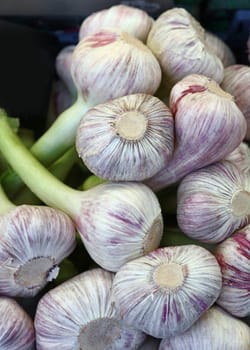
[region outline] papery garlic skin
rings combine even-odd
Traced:
[[[205,31],[197,20],[187,11],[183,8],[176,7],[162,13],[154,22],[148,36],[147,45],[159,60],[163,72],[163,76],[169,86],[171,86],[186,76],[193,73],[206,75],[219,83],[222,81],[224,74],[223,69],[223,65],[220,59],[207,47],[205,39]]]
[[[32,350],[35,342],[35,334],[33,322],[31,318],[24,310],[14,299],[0,295],[0,350]]]
[[[223,91],[216,82],[203,75],[191,74],[175,84],[171,91],[169,105],[175,120],[175,149],[169,164],[151,178],[146,181],[147,185],[156,190],[166,187],[171,184],[176,183],[186,175],[192,171],[213,163],[222,159],[235,149],[244,139],[246,131],[246,121],[244,116],[234,101],[233,96]]]
[[[243,171],[244,171],[250,168],[250,149],[249,145],[245,142],[241,142],[241,144],[234,150],[227,155],[224,159],[225,160],[232,162],[240,169]]]
[[[58,264],[74,250],[76,243],[75,227],[69,217],[61,211],[44,206],[20,205],[15,208],[4,215],[0,216],[0,234],[1,238],[0,243],[0,294],[9,296],[30,297],[37,295],[40,290],[50,281],[57,277],[59,270]]]
[[[158,199],[152,190],[140,183],[121,182],[119,183],[106,183],[99,185],[88,191],[88,194],[82,203],[81,220],[78,220],[79,233],[84,244],[90,256],[98,265],[107,270],[116,272],[124,263],[129,261],[145,254],[157,248],[160,244],[163,231],[163,220],[160,205]]]
[[[245,317],[250,316],[250,225],[248,225],[237,231],[231,236],[215,247],[214,253],[221,268],[222,274],[222,290],[216,302],[219,305],[231,314],[237,317]]]
[[[161,100],[154,96],[145,94],[132,94],[98,105],[86,112],[81,121],[76,136],[76,150],[86,166],[96,175],[102,178],[112,181],[141,181],[152,176],[163,168],[168,162],[172,155],[174,146],[174,119],[169,109]]]
[[[85,37],[99,30],[104,27],[117,27],[144,42],[146,41],[149,31],[153,23],[153,18],[148,15],[147,12],[141,9],[130,6],[119,4],[110,7],[93,13],[83,20],[80,26],[79,31],[79,40],[81,40]]]
[[[105,28],[97,32],[84,38],[77,44],[72,57],[71,73],[75,84],[83,99],[88,101],[92,106],[115,98],[133,93],[147,93],[153,95],[159,86],[161,79],[161,68],[156,58],[147,46],[137,39],[117,28]]]
[[[114,279],[113,288],[114,299],[118,311],[123,319],[128,323],[150,335],[156,338],[170,337],[182,333],[192,326],[199,318],[216,300],[221,290],[221,274],[219,265],[213,255],[208,251],[200,246],[192,245],[183,245],[181,246],[171,246],[158,249],[144,256],[129,262],[121,267],[116,274]]]
[[[82,349],[101,350],[136,350],[146,337],[144,333],[129,326],[124,323],[117,314],[116,309],[111,297],[111,291],[114,274],[98,268],[96,268],[80,274],[46,293],[40,300],[37,307],[34,324],[35,324],[36,336],[37,350],[53,350],[59,348],[63,350],[78,350]]]
[[[246,119],[247,123],[247,131],[245,137],[246,140],[250,140],[250,66],[245,65],[241,64],[235,64],[227,67],[224,71],[224,78],[220,86],[226,91],[235,97],[235,101],[239,108],[242,112]]]
[[[160,344],[159,350],[206,350],[210,349],[215,350],[248,350],[250,347],[250,327],[242,321],[232,316],[219,307],[213,306],[208,310],[207,310],[195,324],[187,331],[177,336],[162,340]]]

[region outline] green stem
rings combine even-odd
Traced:
[[[2,215],[4,214],[15,207],[14,203],[12,203],[6,195],[1,185],[0,186],[0,214]]]

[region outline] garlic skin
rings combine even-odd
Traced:
[[[162,13],[154,22],[148,36],[147,45],[159,60],[163,72],[163,76],[168,85],[172,86],[178,81],[191,74],[203,74],[219,83],[222,81],[224,75],[222,62],[207,46],[205,39],[205,31],[200,24],[188,11],[183,8],[176,7]]]
[[[162,338],[169,337],[180,334],[192,326],[199,318],[215,301],[219,295],[221,288],[221,274],[219,265],[214,256],[207,249],[194,245],[183,245],[179,246],[171,246],[158,249],[144,256],[129,262],[121,267],[114,277],[113,288],[114,299],[118,311],[124,321],[131,325],[156,338]]]
[[[119,183],[105,183],[88,190],[86,198],[83,200],[82,205],[81,217],[78,221],[78,230],[82,240],[90,256],[98,265],[107,270],[115,272],[124,264],[129,261],[145,254],[159,247],[163,231],[163,220],[158,199],[152,190],[142,183],[121,182]]]
[[[102,350],[136,350],[145,339],[146,335],[140,331],[125,324],[118,315],[111,297],[111,291],[114,274],[99,268],[96,268],[82,273],[46,293],[40,300],[37,307],[34,323],[36,332],[36,336],[37,350],[53,350],[59,348],[62,350],[77,350],[81,349]]]
[[[245,226],[248,222],[248,217],[250,213],[250,170],[242,171],[232,163],[227,161],[221,161],[193,172],[188,175],[180,182],[177,193],[177,219],[178,225],[183,232],[190,237],[202,242],[211,243],[217,243],[222,241],[231,235],[238,229]]]
[[[162,340],[160,344],[159,350],[205,350],[209,349],[216,350],[249,350],[250,346],[250,328],[242,321],[232,316],[219,307],[213,306],[208,310],[207,310],[195,324],[187,331],[180,335]]]
[[[81,40],[85,37],[97,31],[104,27],[116,27],[126,32],[135,37],[143,42],[146,42],[147,37],[153,23],[153,18],[149,16],[147,12],[138,8],[121,4],[110,7],[93,13],[83,20],[80,26],[79,31],[79,40]]]
[[[97,32],[84,38],[77,44],[72,57],[71,73],[75,84],[82,98],[87,101],[91,106],[119,97],[133,93],[145,93],[153,95],[159,86],[161,79],[161,68],[156,58],[148,47],[139,40],[126,33],[116,28],[105,28]]]
[[[250,167],[250,149],[249,145],[245,142],[241,142],[241,144],[234,150],[227,155],[224,159],[225,160],[232,162],[240,169],[243,171],[248,170]]]
[[[224,78],[221,84],[222,88],[229,93],[234,96],[235,101],[239,108],[242,112],[246,119],[247,123],[247,131],[245,137],[246,140],[250,140],[250,66],[239,64],[235,64],[227,67],[224,71]]]
[[[76,150],[86,166],[96,175],[102,178],[112,181],[141,181],[152,176],[166,165],[172,156],[174,143],[174,119],[168,107],[159,99],[151,95],[142,94],[129,95],[98,105],[86,112],[81,121],[76,134]]]
[[[161,189],[179,181],[186,175],[195,170],[218,161],[222,159],[236,148],[243,141],[246,131],[246,121],[244,116],[235,103],[233,97],[221,89],[219,85],[214,81],[205,76],[194,74],[186,77],[174,85],[171,91],[169,105],[175,120],[175,149],[169,164],[151,178],[146,181],[147,185],[156,190]]]
[[[235,64],[236,63],[236,59],[230,47],[222,40],[216,35],[210,32],[206,31],[205,32],[205,40],[206,44],[216,56],[218,56],[222,62],[224,67]]]
[[[33,322],[29,315],[25,312],[23,308],[13,299],[5,296],[0,296],[0,312],[1,316],[0,321],[0,350],[32,350],[34,345],[35,339],[35,334]]]
[[[74,250],[76,244],[75,229],[73,223],[66,214],[57,210],[44,206],[21,205],[16,207],[4,215],[0,215],[0,234],[1,238],[0,243],[0,295],[24,297],[33,297],[50,281],[57,277],[59,270],[58,264]]]
[[[245,317],[250,316],[250,299],[249,295],[250,287],[250,225],[248,225],[237,231],[231,236],[215,247],[214,253],[221,268],[222,274],[222,289],[218,299],[217,299],[216,303],[231,314],[237,317]]]

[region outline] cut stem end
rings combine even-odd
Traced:
[[[148,122],[144,115],[142,113],[135,111],[129,111],[124,113],[120,116],[118,118],[115,126],[117,134],[118,134],[123,138],[127,140],[135,141],[140,140],[144,136],[147,129]]]
[[[238,217],[249,215],[250,215],[250,193],[246,191],[238,191],[233,195],[231,205],[233,214]]]
[[[185,278],[183,270],[183,268],[180,264],[174,263],[167,263],[159,265],[156,269],[155,269],[153,277],[154,281],[161,287],[163,287],[171,289],[175,289],[182,286]]]
[[[159,247],[160,242],[162,237],[163,227],[163,221],[161,215],[154,220],[154,221],[150,228],[150,231],[147,233],[146,238],[144,244],[144,255],[147,254],[152,251]]]

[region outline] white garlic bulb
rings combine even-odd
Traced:
[[[209,350],[207,349],[216,350],[249,350],[250,346],[250,329],[247,324],[229,314],[218,307],[213,306],[203,314],[199,320],[187,331],[180,335],[162,340],[160,344],[159,350]]]
[[[74,250],[76,242],[75,231],[73,223],[67,215],[58,210],[44,206],[20,205],[0,217],[0,294],[11,296],[29,297],[34,296],[50,281],[57,277],[59,270],[58,264]]]
[[[109,7],[109,8],[94,12],[86,18],[83,21],[80,26],[79,33],[79,40],[83,39],[86,36],[95,32],[103,27],[111,26],[119,28],[124,31],[144,42],[146,41],[148,34],[153,22],[153,18],[148,15],[147,12],[139,8],[129,6],[122,4]]]
[[[0,350],[32,350],[35,342],[35,334],[33,322],[31,318],[25,311],[14,299],[0,295]]]
[[[59,348],[62,350],[77,350],[81,349],[96,350],[136,350],[146,337],[144,333],[128,325],[122,321],[116,311],[116,309],[111,297],[111,291],[114,274],[98,268],[85,272],[67,281],[46,293],[40,300],[37,307],[34,324],[35,324],[37,350],[53,350]]]
[[[222,62],[207,46],[205,39],[205,31],[197,20],[184,8],[175,7],[162,13],[154,22],[148,36],[147,45],[152,51],[158,59],[162,68],[164,80],[171,86],[186,76],[194,73],[206,75],[219,83],[222,81],[224,75]]]
[[[177,217],[178,225],[185,234],[193,238],[202,242],[213,243],[217,243],[222,241],[233,233],[238,229],[244,226],[248,223],[248,217],[250,214],[250,169],[243,171],[230,162],[226,161],[222,161],[192,172],[186,176],[179,184],[177,195]]]
[[[244,171],[250,168],[250,149],[249,145],[245,142],[241,142],[239,146],[237,147],[224,158],[224,160],[230,161],[232,162],[243,171]]]
[[[104,179],[115,181],[141,181],[152,176],[163,168],[168,162],[172,155],[174,146],[174,120],[169,109],[161,100],[154,96],[145,94],[134,94],[121,97],[96,106],[86,112],[81,121],[76,134],[76,150],[86,166],[96,175]]]
[[[231,236],[215,247],[214,253],[221,268],[222,274],[222,287],[220,295],[216,302],[227,311],[231,314],[238,317],[245,317],[250,316],[250,298],[249,294],[250,286],[250,225],[248,225],[237,231]]]
[[[194,245],[183,245],[179,246],[171,246],[158,249],[145,256],[136,259],[127,263],[120,268],[116,274],[114,279],[113,288],[114,299],[118,311],[125,322],[139,329],[156,338],[163,338],[177,335],[185,331],[193,325],[199,318],[215,301],[219,295],[221,288],[221,274],[219,265],[214,255],[204,248]]]

